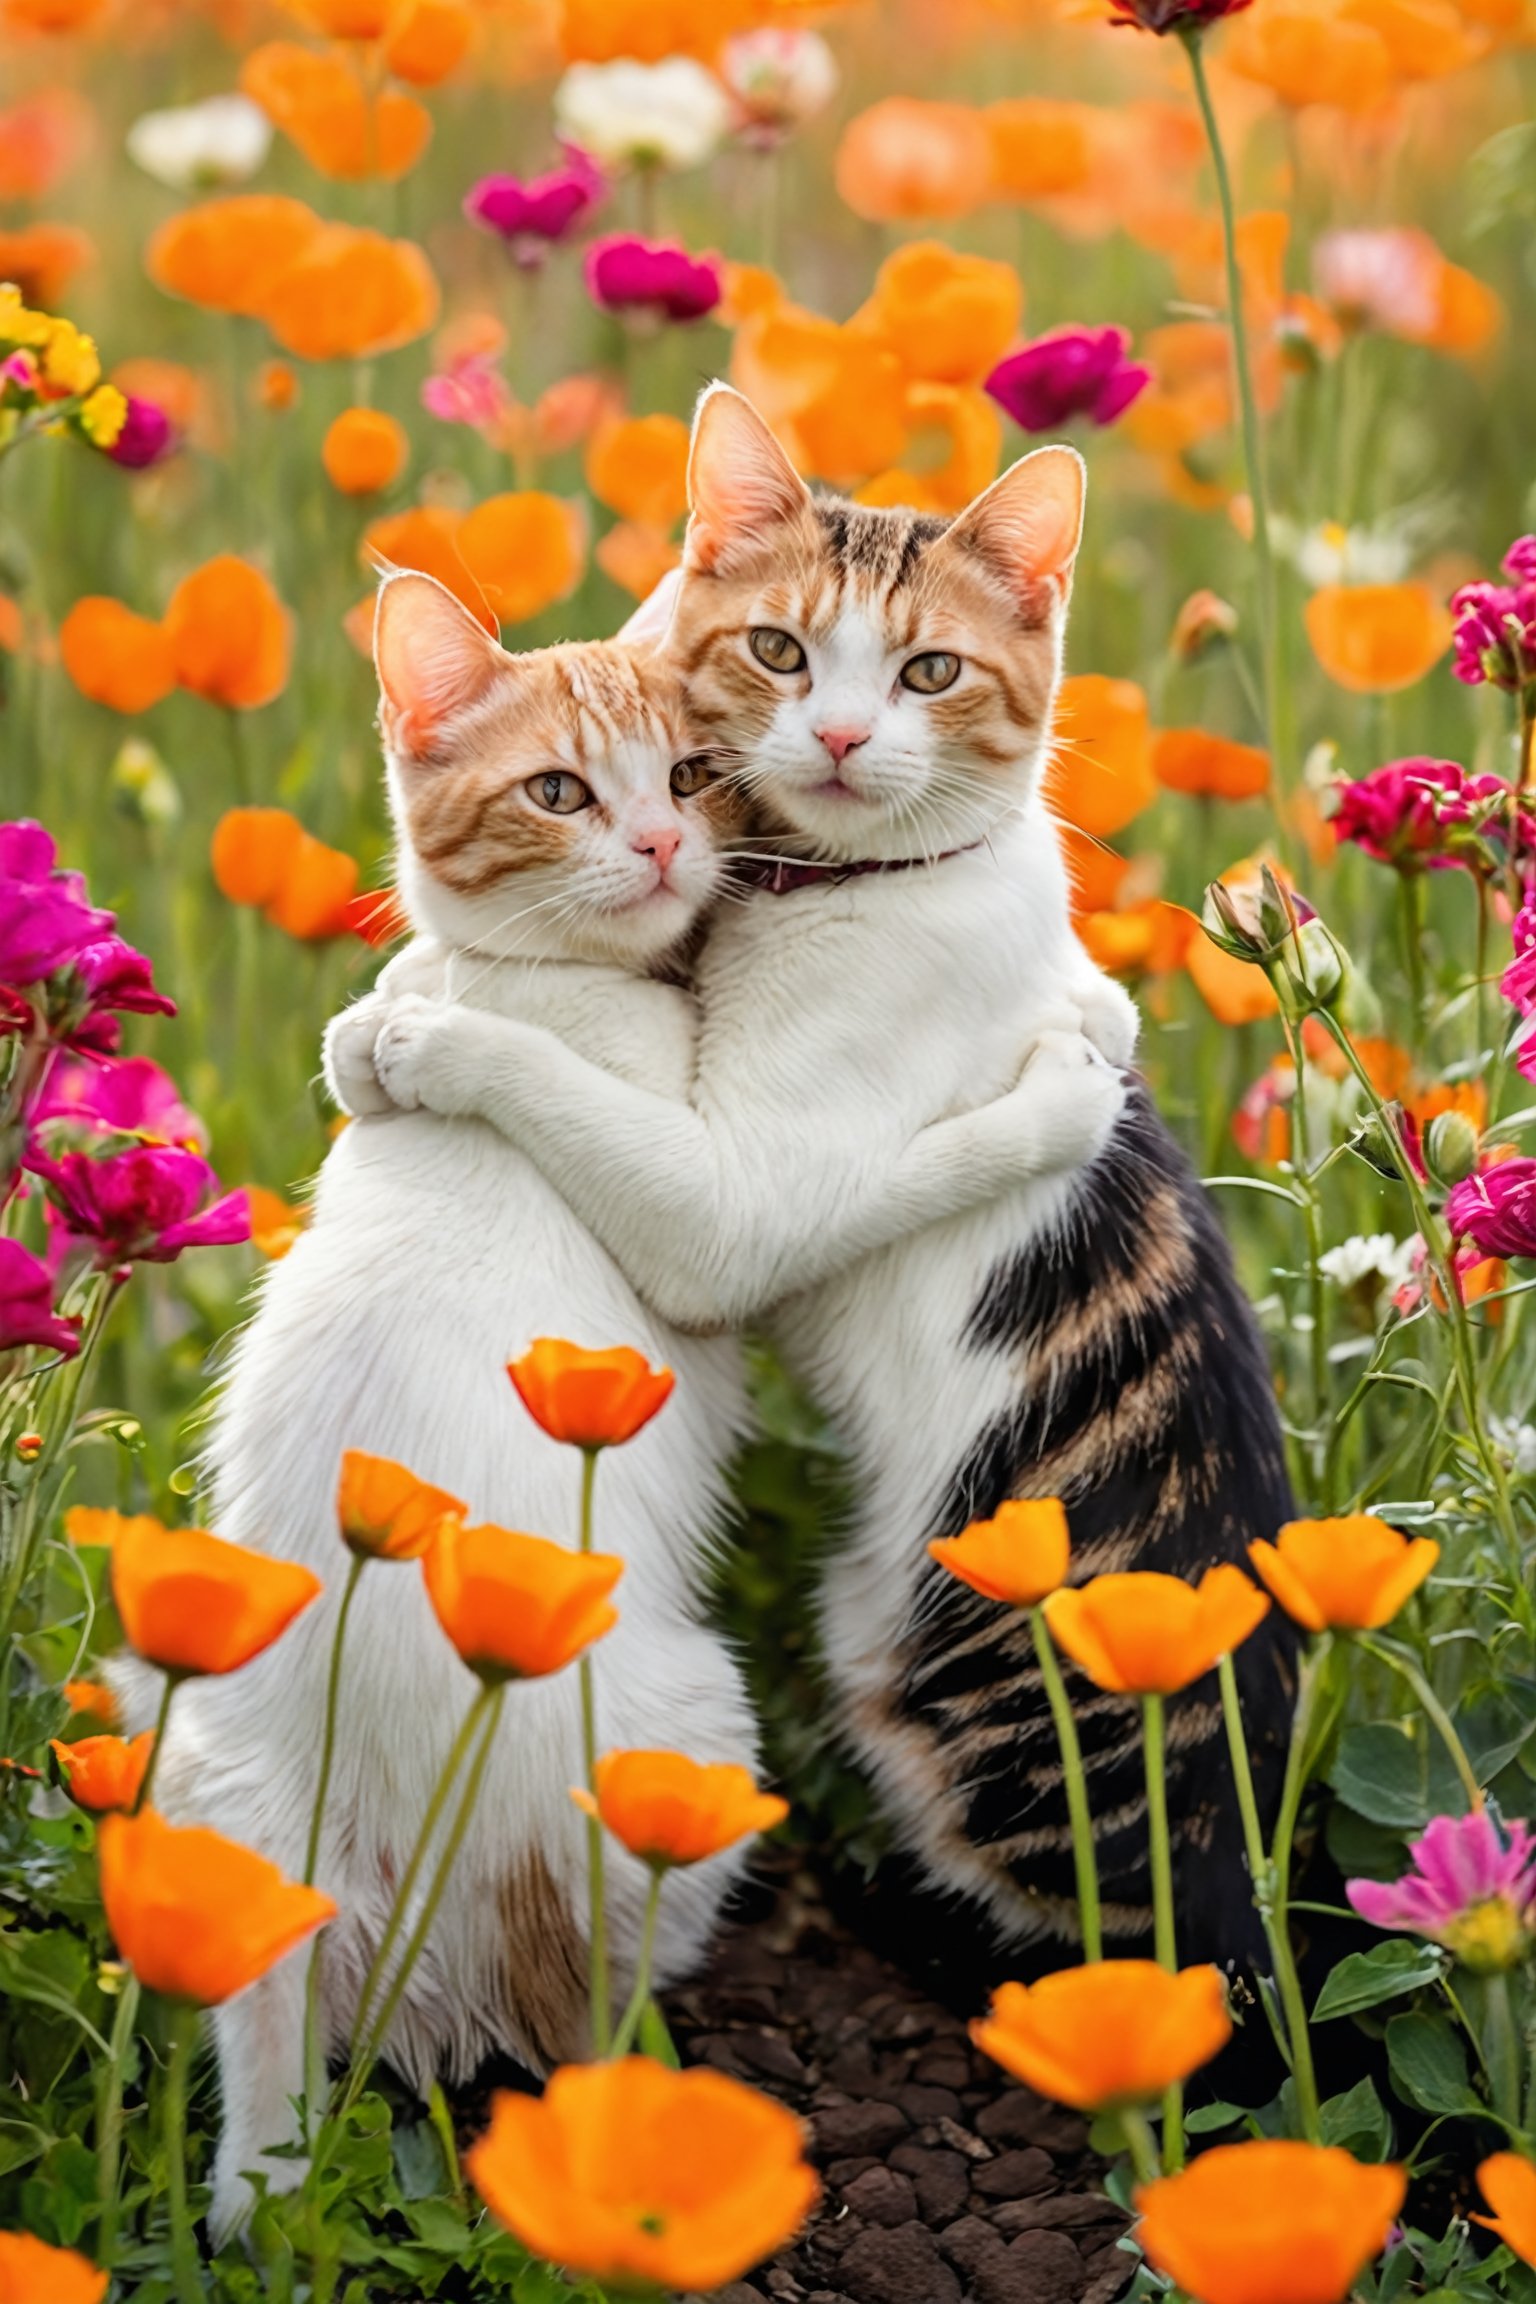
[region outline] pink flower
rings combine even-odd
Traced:
[[[65,966],[89,945],[107,935],[113,927],[113,914],[89,906],[82,876],[55,869],[56,845],[40,824],[28,821],[0,824],[0,985],[13,989],[30,986]]]
[[[56,1121],[89,1130],[142,1137],[184,1148],[205,1149],[208,1134],[201,1121],[181,1100],[174,1080],[148,1057],[130,1057],[98,1063],[73,1059],[56,1066],[32,1115],[34,1126]]]
[[[1410,227],[1351,227],[1325,232],[1313,246],[1313,277],[1320,298],[1349,323],[1412,337],[1432,331],[1438,318],[1440,294],[1437,251],[1426,235]]]
[[[480,179],[465,197],[463,211],[467,218],[500,236],[518,265],[534,269],[543,263],[549,247],[562,241],[599,206],[607,190],[607,180],[595,161],[575,146],[566,146],[564,165],[527,182],[503,173]]]
[[[678,245],[648,242],[635,236],[614,236],[594,243],[587,252],[584,270],[589,293],[598,305],[608,311],[643,311],[681,323],[702,318],[717,307],[723,294],[723,274],[719,259],[711,255],[694,258]]]
[[[100,1158],[75,1150],[53,1159],[34,1147],[25,1165],[42,1179],[68,1237],[93,1243],[94,1261],[104,1268],[131,1261],[172,1262],[185,1248],[235,1243],[251,1236],[247,1194],[238,1191],[214,1200],[219,1180],[199,1153],[171,1147],[136,1145]]]
[[[515,405],[507,383],[486,355],[468,355],[454,362],[448,370],[429,377],[421,387],[421,400],[429,412],[446,422],[461,423],[486,433]]]
[[[176,1002],[154,986],[150,959],[114,935],[90,944],[75,956],[67,971],[50,985],[49,1026],[66,1046],[95,1055],[114,1055],[120,1040],[114,1013],[176,1015]]]
[[[984,389],[1025,431],[1055,431],[1073,417],[1083,415],[1102,426],[1114,422],[1151,382],[1151,368],[1127,358],[1131,338],[1122,327],[1098,327],[1064,327],[1050,332],[1005,358],[986,379]]]
[[[72,1358],[79,1350],[77,1326],[53,1313],[53,1279],[44,1263],[13,1238],[0,1238],[0,1353],[24,1345],[46,1346]]]
[[[1522,1823],[1513,1823],[1504,1833],[1485,1811],[1457,1818],[1438,1816],[1409,1850],[1416,1868],[1392,1884],[1353,1880],[1347,1883],[1348,1902],[1364,1918],[1379,1928],[1411,1931],[1446,1946],[1468,1966],[1490,1972],[1512,1967],[1524,1956],[1532,1937],[1532,1903],[1536,1895],[1536,1846]]]
[[[737,102],[744,139],[760,149],[772,150],[800,125],[823,109],[836,92],[839,74],[835,58],[822,35],[805,28],[764,26],[737,34],[725,43],[719,58],[719,75]]]
[[[127,395],[127,415],[121,430],[107,453],[111,460],[128,469],[143,469],[159,462],[173,452],[176,444],[170,418],[157,403],[136,395]]]
[[[1491,864],[1478,838],[1502,830],[1498,815],[1511,796],[1511,787],[1496,775],[1471,775],[1454,761],[1415,757],[1390,763],[1340,788],[1332,822],[1337,835],[1362,847],[1366,853],[1405,872]]]
[[[1536,1158],[1520,1157],[1494,1163],[1454,1187],[1446,1199],[1444,1215],[1454,1240],[1469,1242],[1477,1260],[1488,1257],[1536,1258]]]
[[[1457,677],[1469,685],[1489,683],[1515,694],[1536,681],[1536,535],[1519,538],[1504,556],[1503,567],[1512,582],[1503,586],[1483,581],[1463,587],[1452,596],[1451,607],[1457,619],[1453,668]]]

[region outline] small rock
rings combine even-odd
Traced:
[[[1041,2191],[1055,2183],[1055,2167],[1049,2155],[1037,2147],[1008,2150],[972,2172],[973,2188],[988,2200],[1010,2201]]]
[[[958,2095],[951,2089],[909,2081],[886,2092],[890,2100],[903,2110],[914,2125],[935,2124],[944,2119],[958,2120],[961,2107]]]
[[[941,2148],[929,2148],[903,2143],[890,2154],[890,2165],[911,2177],[921,2215],[929,2226],[944,2224],[961,2213],[969,2191],[969,2162],[957,2152]]]
[[[827,2166],[826,2175],[828,2184],[837,2189],[844,2190],[870,2169],[885,2165],[878,2157],[867,2155],[856,2155],[832,2162]]]
[[[991,2147],[947,2116],[934,2123],[944,2142],[973,2161],[990,2160],[993,2156]]]
[[[1011,2088],[995,2099],[974,2116],[976,2131],[991,2142],[1012,2145],[1036,2144],[1067,2156],[1085,2147],[1088,2126],[1075,2115],[1047,2104],[1027,2090]]]
[[[849,2295],[859,2304],[961,2304],[962,2290],[955,2274],[941,2258],[934,2237],[917,2223],[894,2229],[868,2229],[860,2233],[841,2259],[838,2276]]]
[[[882,2156],[910,2132],[906,2116],[898,2107],[880,2102],[866,2102],[825,2106],[814,2113],[814,2127],[819,2148],[829,2157],[866,2155]]]
[[[806,2085],[811,2077],[808,2068],[785,2039],[772,2033],[744,2033],[735,2036],[737,2053],[742,2064],[765,2077],[796,2086]]]
[[[979,2266],[974,2285],[976,2304],[1077,2304],[1087,2284],[1087,2271],[1078,2249],[1064,2234],[1041,2231],[1023,2235]]]
[[[1112,2201],[1092,2195],[1042,2195],[1001,2203],[990,2211],[990,2219],[998,2230],[1009,2238],[1028,2230],[1047,2229],[1090,2231],[1126,2225],[1125,2215]]]
[[[966,2089],[971,2084],[972,2072],[969,2056],[962,2050],[945,2043],[938,2043],[920,2053],[914,2065],[912,2077],[915,2081],[958,2091]]]
[[[893,2228],[910,2222],[918,2215],[918,2204],[913,2184],[907,2176],[889,2167],[877,2164],[868,2169],[850,2185],[842,2187],[846,2207],[867,2224]]]
[[[744,2282],[735,2282],[713,2293],[713,2304],[762,2304],[761,2293]],[[691,2304],[691,2300],[684,2300],[684,2304]]]
[[[1007,2252],[1004,2244],[989,2223],[976,2215],[961,2217],[940,2234],[938,2243],[942,2252],[963,2274],[969,2286],[974,2286],[980,2268],[994,2258],[1001,2259]]]
[[[766,2275],[766,2284],[771,2294],[784,2300],[784,2304],[800,2304],[805,2295],[804,2289],[792,2274],[781,2268],[771,2268]]]

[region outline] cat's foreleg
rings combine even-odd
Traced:
[[[281,1962],[253,1986],[213,2012],[222,2102],[222,2122],[213,2171],[210,2229],[217,2245],[248,2221],[257,2199],[246,2172],[258,2172],[271,2193],[294,2191],[304,2180],[308,2163],[299,2153],[271,2156],[272,2148],[297,2145],[301,2135],[294,2103],[304,2088],[305,2002],[308,1949]]]

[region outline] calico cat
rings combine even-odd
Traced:
[[[390,1110],[356,1120],[326,1159],[309,1228],[270,1275],[234,1358],[210,1447],[212,1522],[223,1534],[311,1564],[330,1588],[270,1653],[230,1680],[194,1682],[177,1701],[158,1784],[168,1814],[213,1825],[296,1873],[303,1858],[342,1563],[332,1506],[345,1447],[384,1453],[467,1500],[473,1518],[563,1538],[577,1504],[572,1453],[546,1438],[515,1402],[503,1365],[539,1332],[634,1345],[678,1375],[665,1415],[604,1462],[600,1540],[627,1563],[596,1678],[600,1746],[673,1748],[752,1766],[755,1738],[736,1663],[697,1617],[704,1552],[721,1521],[725,1473],[746,1419],[736,1343],[678,1332],[640,1302],[552,1179],[488,1125]],[[394,987],[428,980],[487,1022],[554,1031],[579,1061],[681,1110],[694,1074],[694,1006],[677,982],[658,979],[719,885],[740,802],[693,743],[677,673],[640,647],[587,643],[513,659],[430,577],[397,574],[381,590],[375,623],[382,720],[404,900],[421,939],[388,973]],[[512,1691],[469,1838],[385,2052],[412,2081],[464,2074],[495,2047],[540,2070],[585,2048],[584,1837],[568,1788],[579,1772],[578,1679],[569,1672]],[[349,1631],[341,1726],[317,1878],[342,1907],[320,1944],[321,2017],[327,2046],[341,2047],[403,1863],[472,1687],[409,1570],[376,1569],[359,1585]],[[996,1190],[998,1174],[1080,1160],[1106,1133],[1121,1087],[1077,1038],[1046,1038],[1011,1098],[939,1125],[850,1197],[843,1255]],[[298,2181],[302,2164],[262,2149],[290,2141],[300,2085],[305,1961],[292,1959],[216,2015],[226,2112],[214,2180],[214,2223],[224,2231],[249,2208],[248,2168],[277,2188]],[[658,1971],[674,1979],[698,1956],[742,1858],[733,1856],[681,1872],[664,1900]],[[648,1875],[637,1861],[610,1850],[609,1922],[619,1984],[632,1968]]]
[[[690,471],[693,512],[669,642],[699,729],[743,755],[737,778],[786,864],[755,868],[715,920],[697,966],[702,1035],[690,1106],[598,1072],[555,1038],[417,998],[398,1002],[376,1030],[375,1075],[402,1106],[484,1114],[542,1165],[655,1309],[692,1326],[761,1317],[842,1437],[860,1506],[821,1596],[825,1658],[850,1740],[932,1883],[981,1903],[1007,1941],[1075,1934],[1067,1825],[1053,1736],[1019,1621],[941,1578],[925,1547],[1014,1496],[1061,1494],[1072,1524],[1075,1577],[1136,1566],[1192,1575],[1272,1532],[1290,1511],[1278,1424],[1258,1335],[1196,1181],[1139,1087],[1094,1155],[1057,1177],[1012,1178],[988,1205],[899,1241],[828,1280],[823,1246],[857,1171],[926,1123],[997,1096],[1034,1032],[1069,1009],[1100,1046],[1128,1056],[1134,1013],[1073,937],[1057,836],[1039,793],[1082,513],[1083,466],[1070,449],[1044,448],[1017,464],[955,521],[813,499],[748,403],[718,385],[701,402]],[[1213,1681],[1171,1707],[1170,1784],[1186,1951],[1245,1952],[1253,1922]],[[1149,1924],[1137,1708],[1076,1681],[1111,1937],[1137,1939]],[[1262,1799],[1270,1799],[1290,1705],[1288,1636],[1271,1623],[1237,1659]]]

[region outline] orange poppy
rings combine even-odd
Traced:
[[[283,412],[297,404],[300,394],[298,378],[292,367],[285,361],[271,360],[262,364],[254,381],[253,395],[258,405],[272,413]]]
[[[1153,455],[1176,456],[1231,425],[1235,412],[1230,340],[1224,323],[1185,319],[1149,330],[1138,346],[1142,358],[1153,368],[1153,384],[1136,399],[1122,420],[1123,428],[1136,446]]]
[[[1183,2173],[1156,2181],[1138,2192],[1139,2242],[1152,2265],[1205,2304],[1343,2304],[1359,2275],[1382,2249],[1406,2195],[1406,2172],[1395,2165],[1363,2165],[1342,2149],[1285,2140],[1262,2140],[1208,2149]]]
[[[1397,331],[1404,339],[1458,357],[1474,360],[1494,342],[1504,325],[1504,307],[1496,291],[1476,275],[1441,258],[1435,273],[1432,313],[1422,325],[1401,325]]]
[[[1156,897],[1120,910],[1102,909],[1081,916],[1075,924],[1081,942],[1095,963],[1113,975],[1163,976],[1184,966],[1201,924],[1187,909]]]
[[[386,68],[396,78],[421,86],[435,85],[452,73],[466,57],[474,32],[474,15],[466,0],[410,0],[396,13],[386,33],[383,54]]]
[[[1320,103],[1354,111],[1369,111],[1382,103],[1392,90],[1394,76],[1391,57],[1379,32],[1368,23],[1351,21],[1332,0],[1269,0],[1265,8],[1234,20],[1223,46],[1223,62],[1236,73],[1267,88],[1281,103],[1294,108]]]
[[[166,414],[176,434],[191,437],[206,446],[223,445],[223,431],[204,380],[195,370],[175,361],[153,357],[140,357],[118,362],[111,371],[111,380],[125,395],[151,400]]]
[[[276,1866],[209,1829],[172,1827],[151,1807],[133,1817],[107,1816],[98,1829],[101,1895],[112,1940],[143,1986],[174,2000],[204,2007],[218,2005],[256,1981],[306,1937],[337,1915],[336,1902],[316,1889],[288,1882]]]
[[[713,2291],[745,2272],[794,2236],[815,2203],[821,2187],[803,2156],[804,2130],[789,2110],[724,2073],[701,2068],[678,2072],[644,2058],[633,2058],[556,2070],[541,2099],[501,2092],[494,2100],[490,2130],[466,2155],[466,2169],[494,2215],[534,2254],[608,2284],[643,2284],[667,2292]]]
[[[292,620],[268,578],[249,562],[228,554],[216,556],[182,580],[173,592],[163,624],[173,651],[178,685],[212,702],[230,709],[255,709],[273,700],[287,684],[292,644]]]
[[[1014,337],[1022,317],[1024,294],[1018,275],[1011,265],[954,250],[938,239],[909,242],[883,261],[871,295],[851,325],[881,339],[894,351],[909,375],[924,381],[954,384],[979,383],[995,366]]]
[[[319,1579],[299,1564],[266,1556],[196,1528],[171,1530],[141,1518],[123,1524],[111,1553],[112,1595],[128,1641],[141,1658],[176,1675],[225,1674],[240,1668],[272,1644],[322,1589]]]
[[[59,628],[59,650],[67,673],[80,692],[94,702],[126,715],[146,711],[169,695],[177,683],[172,641],[162,626],[106,596],[88,596],[74,603]]]
[[[1475,2216],[1471,2219],[1491,2230],[1524,2263],[1536,2268],[1536,2166],[1523,2156],[1504,2150],[1483,2160],[1476,2173],[1485,2203],[1493,2210],[1492,2216]]]
[[[989,2015],[970,2024],[971,2037],[981,2050],[1036,2092],[1080,2110],[1103,2112],[1154,2101],[1216,2056],[1231,2038],[1232,2025],[1222,1978],[1214,1966],[1193,1966],[1174,1975],[1152,1960],[1126,1959],[1097,1962],[1045,1976],[1031,1986],[1005,1982],[994,1994]]]
[[[675,54],[691,54],[712,61],[726,36],[768,12],[755,0],[562,0],[558,15],[559,53],[568,61],[610,61],[622,57],[655,63]]]
[[[415,507],[370,523],[364,535],[361,552],[365,565],[410,569],[431,575],[446,586],[495,637],[500,629],[479,583],[466,564],[457,544],[465,516],[442,506]],[[368,603],[370,633],[372,602]]]
[[[316,30],[337,41],[371,42],[383,38],[398,0],[290,0],[297,12],[306,17]]]
[[[55,2247],[22,2232],[0,2232],[0,2304],[105,2304],[110,2275],[73,2250]]]
[[[63,300],[75,275],[95,259],[95,247],[89,235],[77,227],[51,222],[38,222],[0,230],[0,279],[17,286],[28,304],[54,311]]]
[[[611,1629],[619,1614],[607,1597],[623,1572],[624,1562],[615,1556],[574,1552],[542,1538],[489,1525],[467,1526],[448,1518],[422,1560],[426,1592],[441,1625],[466,1664],[486,1681],[547,1676],[564,1668]]]
[[[1305,603],[1304,624],[1314,652],[1325,673],[1339,685],[1358,694],[1386,694],[1413,686],[1431,670],[1450,645],[1453,628],[1449,612],[1426,583],[1411,581],[1398,583],[1323,587]]]
[[[160,1533],[161,1523],[147,1515],[126,1515],[109,1508],[78,1506],[67,1509],[62,1519],[66,1536],[76,1547],[112,1549],[125,1529],[132,1528]]]
[[[258,105],[319,173],[331,179],[350,181],[378,178],[393,182],[407,173],[423,155],[432,133],[431,117],[416,99],[392,88],[368,92],[347,59],[338,53],[322,54],[293,42],[274,41],[257,48],[246,60],[240,75],[240,89]]]
[[[638,601],[648,598],[662,578],[681,563],[681,547],[660,531],[631,522],[620,521],[594,545],[594,561],[609,578]]]
[[[998,101],[984,107],[981,116],[991,150],[991,197],[1029,201],[1073,193],[1087,181],[1091,166],[1092,107],[1082,104],[1037,96]]]
[[[1058,840],[1071,891],[1074,913],[1080,915],[1114,907],[1131,869],[1130,861],[1107,846],[1105,842],[1066,823],[1057,823]]]
[[[152,236],[145,259],[150,278],[166,292],[207,308],[248,315],[261,314],[276,283],[322,235],[322,219],[300,200],[273,194],[243,194],[212,200],[171,216]]]
[[[278,1261],[289,1252],[306,1226],[307,1218],[305,1209],[292,1206],[276,1193],[257,1184],[245,1187],[250,1216],[252,1244],[261,1255],[272,1261]]]
[[[988,1598],[1017,1607],[1032,1608],[1063,1583],[1069,1565],[1070,1545],[1066,1514],[1059,1498],[1004,1501],[993,1518],[974,1522],[953,1539],[929,1541],[929,1555],[944,1569]]]
[[[371,230],[331,223],[325,227],[271,285],[260,310],[278,343],[289,353],[308,360],[370,357],[413,341],[435,325],[441,300],[438,285],[424,252],[408,240],[393,240]]]
[[[403,426],[387,413],[367,407],[353,407],[342,412],[329,426],[322,444],[322,464],[333,486],[341,493],[355,495],[372,494],[391,485],[404,471],[409,455],[409,440]]]
[[[981,113],[969,106],[893,95],[857,114],[845,129],[836,154],[835,177],[838,194],[857,215],[871,222],[955,219],[972,213],[986,198],[992,183],[993,146]]]
[[[1347,22],[1374,30],[1385,46],[1392,70],[1405,80],[1437,78],[1465,67],[1483,52],[1483,44],[1471,34],[1451,0],[1338,0],[1340,16]]]
[[[717,1855],[744,1838],[773,1829],[790,1813],[785,1799],[759,1791],[748,1769],[733,1764],[702,1764],[678,1752],[632,1750],[606,1754],[595,1762],[595,1797],[584,1789],[573,1790],[572,1799],[587,1813],[595,1817],[637,1858],[657,1869],[692,1864]]]
[[[772,426],[799,468],[842,486],[852,486],[900,462],[907,440],[907,379],[896,355],[869,335],[788,304],[764,313],[737,332],[730,376]]]
[[[1200,796],[1242,800],[1259,797],[1269,788],[1270,763],[1267,751],[1197,728],[1161,730],[1152,739],[1151,769],[1154,777],[1164,788]]]
[[[585,563],[586,527],[579,507],[543,491],[517,491],[490,497],[465,515],[454,536],[457,550],[501,625],[520,623],[569,596],[580,582]]]
[[[658,1413],[672,1393],[676,1379],[669,1368],[653,1369],[641,1353],[628,1346],[590,1352],[561,1339],[540,1338],[517,1360],[508,1364],[507,1372],[526,1409],[551,1438],[588,1450],[629,1441]]]
[[[71,1743],[55,1740],[49,1742],[66,1789],[77,1804],[88,1812],[132,1811],[138,1799],[155,1740],[154,1731],[146,1731],[129,1741],[117,1735],[93,1736]]]
[[[78,1716],[98,1719],[109,1727],[115,1725],[119,1717],[119,1709],[115,1695],[104,1684],[81,1678],[65,1682],[61,1692],[71,1712]]]
[[[0,201],[25,201],[43,198],[79,164],[92,140],[94,118],[90,105],[78,91],[66,86],[44,86],[0,113]]]
[[[1280,1012],[1278,995],[1262,967],[1225,951],[1203,931],[1191,937],[1185,957],[1187,972],[1213,1015],[1224,1025],[1237,1026],[1261,1021]]]
[[[448,1521],[461,1521],[469,1507],[447,1492],[422,1481],[397,1462],[350,1448],[344,1452],[337,1498],[337,1517],[343,1541],[359,1557],[398,1560],[420,1559]]]
[[[210,857],[216,885],[229,901],[260,909],[271,923],[298,940],[320,941],[348,932],[348,909],[355,896],[358,871],[356,860],[312,837],[288,811],[274,808],[239,808],[225,812],[214,831]]]
[[[1169,1575],[1148,1571],[1100,1575],[1082,1587],[1060,1589],[1043,1602],[1049,1628],[1064,1649],[1099,1687],[1114,1693],[1172,1695],[1202,1677],[1248,1636],[1269,1611],[1270,1600],[1233,1564],[1210,1567],[1195,1586]]]
[[[350,909],[355,897],[359,870],[356,860],[303,831],[277,894],[264,909],[267,920],[297,941],[321,942],[346,934],[351,926]]]
[[[1353,1514],[1340,1517],[1293,1521],[1282,1527],[1275,1542],[1255,1541],[1247,1548],[1254,1570],[1286,1612],[1309,1632],[1375,1630],[1388,1623],[1431,1573],[1439,1557],[1440,1545],[1428,1538],[1409,1539],[1372,1514]]]
[[[664,533],[687,513],[688,427],[675,417],[659,413],[646,416],[617,418],[595,430],[588,444],[585,459],[586,480],[596,498],[627,521]]]
[[[1144,692],[1133,682],[1090,673],[1061,682],[1055,720],[1057,741],[1046,771],[1044,792],[1052,812],[1085,833],[1106,837],[1120,830],[1155,798],[1148,705]]]

